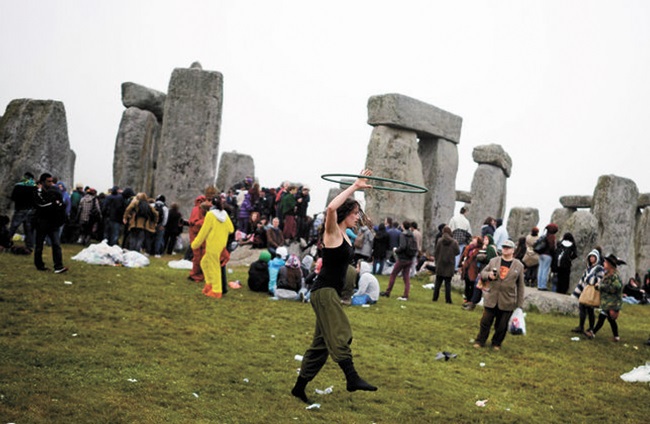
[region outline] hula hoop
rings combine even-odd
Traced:
[[[380,186],[373,186],[372,188],[376,190],[392,191],[396,192],[422,194],[429,192],[426,187],[402,181],[380,177],[374,176],[366,176],[358,174],[352,174],[332,173],[330,174],[325,174],[321,175],[321,179],[331,182],[346,185],[351,185],[354,183],[341,180],[336,180],[332,177],[339,177],[337,178],[345,177],[362,178],[401,185],[409,188],[390,187]]]

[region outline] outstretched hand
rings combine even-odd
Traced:
[[[372,188],[372,185],[368,184],[368,179],[366,178],[357,178],[353,185],[354,185],[356,189],[363,189]],[[360,172],[360,175],[367,176],[371,176],[373,172],[369,169],[365,169]]]

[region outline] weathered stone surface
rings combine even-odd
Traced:
[[[507,222],[507,230],[511,239],[516,243],[519,238],[530,234],[532,228],[538,225],[539,221],[539,210],[535,208],[515,207],[511,208]]]
[[[592,204],[592,196],[585,196],[571,195],[569,196],[561,196],[559,200],[560,204],[565,208],[574,209],[587,208],[591,208]]]
[[[632,180],[614,175],[604,175],[599,178],[594,192],[592,212],[598,221],[599,243],[602,247],[605,254],[613,253],[627,262],[627,266],[622,266],[618,269],[623,281],[627,281],[628,277],[633,276],[635,268],[635,234],[637,203],[639,195],[637,186]]]
[[[216,171],[221,123],[223,92],[223,78],[220,72],[177,68],[172,73],[166,100],[155,179],[157,192],[166,194],[168,203],[172,201],[178,202],[184,216],[188,216],[196,196],[202,192],[205,187],[214,184]]]
[[[473,150],[472,155],[474,161],[479,164],[487,164],[495,166],[501,169],[507,177],[510,177],[512,168],[512,160],[508,153],[498,144],[489,144],[487,145],[476,146]]]
[[[156,117],[152,112],[134,107],[130,107],[123,112],[115,144],[113,166],[113,183],[122,188],[130,187],[136,192],[144,192],[149,196],[155,196],[160,193],[155,193],[154,175],[156,166],[158,146],[161,127]]]
[[[643,209],[641,213],[637,215],[636,235],[635,239],[636,257],[636,271],[643,277],[646,273],[650,271],[650,206],[648,206]]]
[[[235,184],[243,180],[247,177],[255,178],[255,169],[254,160],[252,156],[235,152],[223,152],[219,164],[218,176],[216,182],[216,187],[221,191],[225,192]]]
[[[467,191],[456,190],[456,201],[458,202],[471,203],[471,192]]]
[[[422,167],[418,153],[418,142],[415,132],[390,128],[386,126],[378,126],[373,129],[367,151],[366,168],[372,169],[375,175],[386,178],[409,182],[419,185],[424,185]],[[423,224],[424,195],[375,190],[371,189],[365,192],[366,207],[365,211],[375,223],[381,222],[385,217],[390,216],[399,221],[408,220]]]
[[[327,206],[337,195],[341,193],[344,189],[340,188],[329,188],[327,199],[325,205]]]
[[[638,200],[637,207],[642,209],[647,207],[650,206],[650,193],[640,193],[639,196]]]
[[[566,222],[576,210],[567,208],[558,208],[553,211],[551,218],[551,222],[557,224],[559,229],[558,233],[560,238],[564,231],[564,226]],[[540,230],[544,229],[540,225]],[[542,225],[545,227],[548,223]]]
[[[166,94],[156,90],[131,82],[124,82],[121,87],[122,93],[122,103],[127,108],[134,107],[152,112],[160,122],[163,120],[164,107],[166,96]]]
[[[455,183],[458,169],[458,149],[456,144],[440,138],[436,139],[421,138],[418,147],[418,151],[422,167],[423,177],[429,191],[424,196],[424,207],[423,216],[424,222],[419,223],[423,233],[425,245],[434,240],[437,233],[437,228],[440,223],[448,223],[454,212],[456,197]]]
[[[339,184],[339,188],[342,190],[346,189],[348,187],[355,182],[355,179],[351,178],[342,178],[340,179],[341,183]]]
[[[503,170],[495,166],[487,164],[479,164],[474,174],[471,189],[471,195],[472,201],[468,216],[472,230],[478,234],[483,223],[488,216],[495,218],[503,218],[505,213],[506,196],[507,186],[507,178]]]
[[[9,198],[15,183],[20,180],[24,173],[29,171],[38,179],[41,173],[48,172],[71,187],[74,183],[74,175],[75,153],[70,149],[65,108],[63,102],[50,100],[17,99],[11,101],[0,121],[0,190],[0,213],[8,215],[13,206]]]
[[[455,143],[459,143],[462,123],[462,118],[453,114],[413,98],[399,94],[385,94],[370,97],[368,103],[368,124],[374,126],[383,125],[399,129],[404,129],[413,131],[421,137],[432,138],[442,138]]]
[[[597,245],[598,231],[598,222],[595,216],[589,211],[580,210],[570,215],[563,226],[563,233],[559,234],[561,238],[566,231],[573,235],[576,243],[577,253],[578,257],[572,262],[570,281],[570,287],[568,293],[572,293],[587,265],[586,257],[591,250]]]

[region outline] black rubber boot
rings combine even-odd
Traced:
[[[345,375],[347,383],[347,391],[352,392],[359,390],[368,391],[376,391],[377,387],[371,385],[361,378],[356,371],[353,363],[352,359],[347,359],[340,362],[339,365],[343,371]]]
[[[298,398],[304,402],[308,404],[312,404],[313,403],[307,396],[305,392],[305,388],[310,380],[300,376],[298,376],[297,380],[291,392],[292,395]]]

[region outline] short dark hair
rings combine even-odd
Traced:
[[[467,212],[467,208],[463,207],[461,207],[460,212],[460,214],[463,214]]]
[[[52,178],[52,175],[48,173],[42,173],[39,179],[39,182],[44,183],[48,178]]]

